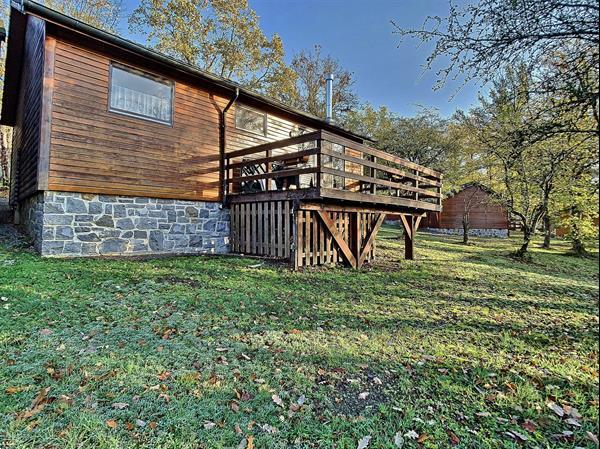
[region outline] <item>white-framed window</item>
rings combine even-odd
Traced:
[[[267,132],[267,114],[244,106],[237,106],[235,114],[235,128],[266,136]]]
[[[116,112],[165,124],[172,125],[173,117],[173,99],[174,95],[173,82],[168,80],[117,64],[111,64],[110,71],[109,111]]]

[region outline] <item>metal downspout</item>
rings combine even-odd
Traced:
[[[235,95],[230,99],[228,103],[222,111],[220,115],[220,169],[221,191],[222,192],[221,199],[224,204],[226,197],[226,193],[228,190],[227,180],[227,176],[225,176],[225,171],[226,139],[226,115],[228,111],[238,99],[240,93],[239,88],[235,88]]]

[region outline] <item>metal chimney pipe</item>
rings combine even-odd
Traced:
[[[334,79],[333,74],[329,74],[326,80],[326,122],[333,122],[333,80]]]

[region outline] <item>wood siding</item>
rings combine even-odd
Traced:
[[[219,163],[220,156],[219,129],[220,113],[229,100],[212,93],[206,89],[175,79],[173,125],[165,125],[108,111],[109,91],[109,69],[111,61],[127,65],[125,61],[82,48],[72,43],[59,40],[56,42],[51,121],[51,150],[48,188],[54,190],[200,200],[220,200]],[[235,104],[227,113],[227,150],[231,151],[264,142],[285,138],[298,129],[296,125],[273,115],[268,114],[267,137],[235,128]],[[141,67],[135,67],[146,72],[153,72]]]
[[[506,209],[499,205],[494,203],[493,199],[490,194],[480,187],[472,186],[464,189],[453,196],[443,200],[441,213],[429,213],[421,225],[421,227],[451,229],[462,228],[462,221],[465,208],[469,208],[470,229],[508,229],[508,215]]]
[[[13,133],[12,149],[11,204],[21,201],[35,193],[38,189],[38,167],[41,129],[44,58],[45,24],[42,20],[28,15],[25,38],[24,55],[21,77],[19,100],[16,123]]]

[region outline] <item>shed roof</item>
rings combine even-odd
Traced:
[[[149,62],[193,77],[202,82],[231,93],[232,97],[239,89],[239,99],[262,105],[296,119],[315,128],[325,129],[330,131],[361,142],[370,139],[343,128],[297,108],[292,107],[246,88],[238,83],[182,62],[112,33],[97,28],[40,4],[30,0],[13,1],[11,9],[3,100],[0,116],[0,124],[11,126],[15,125],[20,76],[20,69],[22,61],[23,41],[25,37],[26,15],[32,15],[61,28],[95,39],[110,47],[115,47],[123,51],[136,54]]]

